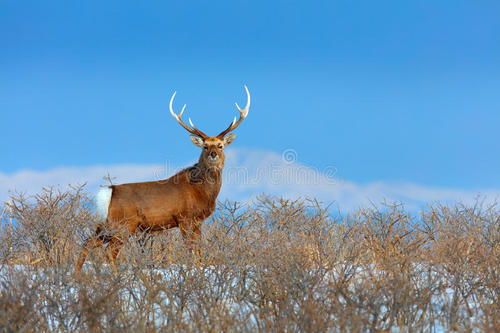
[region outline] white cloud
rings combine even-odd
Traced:
[[[460,201],[466,203],[471,203],[480,195],[490,201],[496,200],[500,195],[500,190],[468,190],[425,186],[411,183],[375,182],[367,184],[360,184],[336,178],[334,168],[319,170],[296,162],[296,154],[292,151],[287,151],[282,154],[272,152],[244,149],[232,149],[228,150],[224,184],[220,198],[243,201],[250,199],[261,193],[294,198],[299,197],[309,197],[316,198],[326,203],[332,203],[343,211],[347,211],[374,203],[398,201],[413,209],[435,201],[448,202]],[[102,178],[108,174],[116,178],[113,182],[118,183],[164,179],[179,169],[166,163],[165,165],[121,165],[78,167],[62,167],[44,171],[23,170],[9,174],[0,173],[0,201],[7,199],[9,190],[35,193],[45,186],[88,183],[88,191],[96,191],[99,186],[108,183]]]
[[[87,183],[89,190],[96,190],[99,185],[103,185],[108,183],[102,178],[109,174],[112,177],[116,178],[116,182],[131,182],[151,179],[161,171],[161,166],[153,165],[113,165],[109,166],[71,167],[61,167],[52,169],[45,171],[23,170],[9,174],[0,173],[0,200],[5,200],[8,196],[9,191],[32,193],[39,191],[42,187],[49,186],[59,186],[63,187],[73,183],[73,185]]]
[[[479,196],[490,202],[496,201],[500,196],[500,189],[468,190],[428,186],[408,183],[382,181],[365,184],[360,184],[336,177],[336,169],[331,167],[321,170],[301,164],[295,161],[297,157],[293,151],[286,151],[281,154],[251,150],[240,149],[229,152],[226,176],[231,176],[232,168],[243,168],[248,170],[249,176],[246,183],[235,177],[236,181],[229,179],[228,184],[221,193],[229,198],[231,194],[247,198],[262,193],[293,197],[309,197],[316,198],[328,204],[332,203],[342,210],[351,210],[360,207],[383,202],[403,202],[408,208],[415,209],[434,202],[454,202],[473,203]]]

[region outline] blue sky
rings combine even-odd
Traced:
[[[407,183],[469,191],[500,188],[500,156],[498,152],[500,111],[500,2],[491,0],[473,1],[290,1],[91,1],[0,1],[0,118],[3,152],[0,156],[1,188],[16,187],[15,176],[23,170],[47,172],[55,169],[127,164],[142,165],[186,165],[198,157],[198,149],[191,144],[186,132],[168,115],[168,100],[175,89],[177,106],[187,103],[186,115],[209,134],[217,134],[237,114],[233,102],[244,103],[243,83],[252,91],[253,104],[246,122],[238,129],[234,149],[280,154],[287,149],[296,150],[300,164],[321,170],[334,166],[337,177],[358,184],[384,182]]]

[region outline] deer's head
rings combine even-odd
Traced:
[[[232,131],[236,129],[247,116],[250,106],[250,94],[248,88],[245,86],[247,97],[247,102],[245,108],[242,109],[235,103],[240,115],[238,120],[234,119],[225,130],[216,136],[210,137],[200,130],[196,128],[190,119],[188,119],[190,126],[183,122],[181,118],[186,106],[185,104],[177,115],[173,109],[173,102],[176,95],[175,91],[170,101],[170,113],[182,127],[192,134],[190,138],[193,143],[194,144],[202,149],[199,161],[200,163],[209,168],[221,169],[224,165],[225,156],[224,152],[224,148],[232,143],[236,136]]]

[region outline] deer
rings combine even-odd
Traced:
[[[104,186],[97,194],[97,212],[101,219],[96,228],[95,233],[86,239],[76,265],[76,273],[80,272],[88,255],[90,250],[103,246],[107,243],[106,251],[110,262],[116,273],[116,259],[126,239],[132,235],[140,232],[147,233],[162,231],[178,227],[181,235],[190,251],[200,255],[199,249],[194,249],[201,236],[201,228],[203,221],[213,214],[216,208],[216,201],[222,186],[222,173],[225,161],[224,149],[234,141],[236,136],[233,132],[247,117],[251,102],[250,91],[244,86],[247,98],[246,105],[242,110],[236,102],[236,107],[239,112],[239,120],[234,119],[227,128],[214,137],[208,136],[194,125],[189,117],[189,126],[181,119],[186,107],[186,103],[178,114],[174,112],[173,103],[177,92],[173,93],[169,105],[170,114],[184,129],[191,133],[190,138],[193,144],[202,149],[197,163],[173,175],[169,179],[153,181]]]

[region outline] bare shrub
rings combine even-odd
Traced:
[[[187,250],[178,232],[174,230],[152,234],[138,234],[128,239],[119,257],[119,273],[113,273],[101,249],[96,249],[81,274],[74,277],[74,265],[84,237],[88,235],[96,222],[91,202],[80,187],[65,191],[46,189],[32,198],[15,197],[4,208],[0,238],[0,329],[7,331],[293,331],[366,331],[391,330],[414,331],[494,331],[499,329],[500,212],[496,206],[436,205],[430,206],[417,215],[396,204],[362,209],[345,217],[313,200],[290,200],[263,196],[250,205],[221,201],[215,214],[204,224],[200,258]]]
[[[94,219],[91,202],[83,190],[83,186],[72,187],[67,191],[62,191],[54,187],[44,188],[40,193],[30,197],[19,194],[13,195],[10,201],[5,204],[8,213],[9,221],[2,232],[8,234],[7,240],[10,244],[8,251],[14,261],[21,264],[43,263],[48,264],[61,264],[73,259],[78,247],[82,233],[86,232]]]

